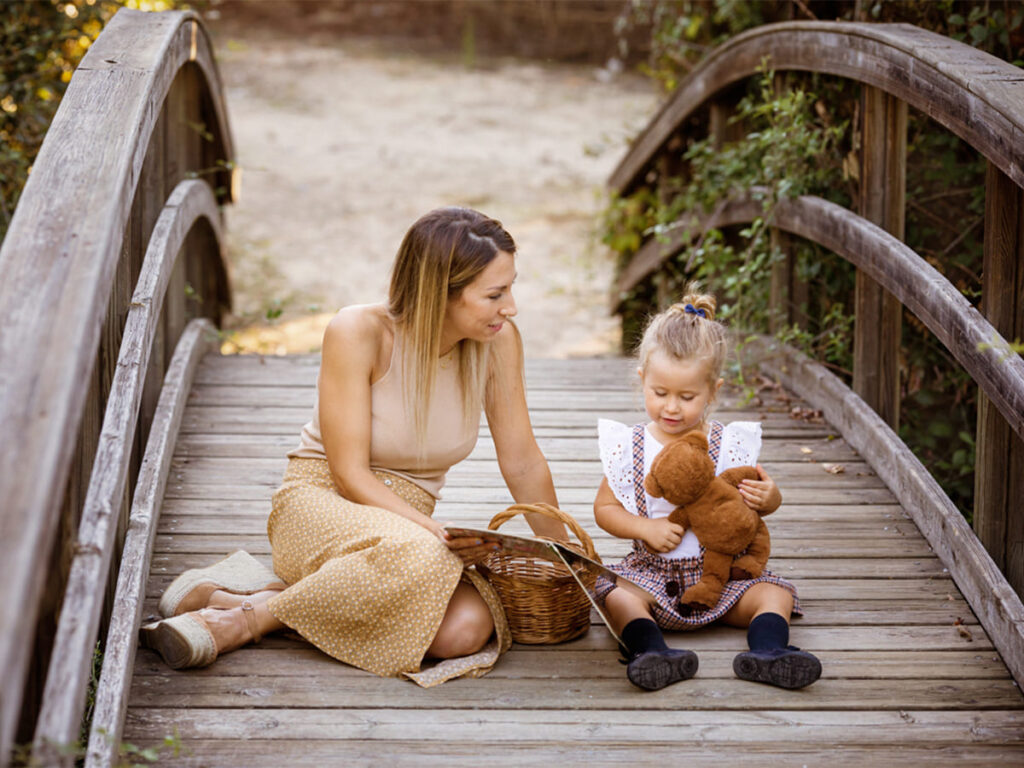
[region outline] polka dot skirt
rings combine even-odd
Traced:
[[[496,593],[474,569],[464,569],[461,560],[427,529],[391,511],[352,502],[339,495],[325,459],[291,458],[281,487],[274,494],[268,529],[275,572],[290,586],[267,603],[270,613],[332,657],[381,676],[405,676],[426,687],[457,676],[485,674],[511,643],[507,622]],[[461,579],[474,585],[488,604],[497,630],[485,649],[471,656],[444,660],[421,671],[422,660],[440,625],[453,592]],[[380,472],[376,473],[394,492],[427,515],[433,512],[434,500],[427,492],[403,478]]]

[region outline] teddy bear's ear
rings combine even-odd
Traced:
[[[694,430],[686,434],[683,439],[688,443],[699,449],[706,453],[708,449],[708,441],[705,435],[699,431]]]

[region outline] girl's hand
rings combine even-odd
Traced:
[[[642,537],[649,550],[655,553],[662,553],[670,551],[679,545],[685,530],[680,524],[670,522],[666,516],[665,518],[654,518],[646,519],[647,524]]]
[[[781,505],[782,500],[781,493],[773,479],[767,474],[761,465],[757,465],[756,469],[760,480],[742,480],[738,487],[739,491],[747,506],[763,515],[774,511]]]
[[[470,566],[482,561],[486,556],[498,548],[497,543],[484,543],[480,538],[452,538],[448,532],[442,524],[428,517],[426,527],[437,535],[440,540],[455,554],[459,556],[465,566]]]

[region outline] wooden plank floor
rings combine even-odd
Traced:
[[[790,403],[766,391],[762,402],[741,410],[736,395],[726,396],[719,417],[764,421],[763,463],[783,490],[784,506],[767,520],[773,537],[772,569],[796,581],[807,616],[794,622],[791,641],[822,658],[824,677],[806,690],[788,691],[737,680],[731,670],[731,658],[746,647],[744,631],[722,627],[669,635],[670,645],[694,649],[701,659],[697,678],[651,694],[629,685],[608,632],[598,623],[581,639],[560,646],[515,646],[486,678],[453,681],[428,691],[398,679],[381,679],[337,662],[295,637],[275,636],[224,657],[207,669],[173,672],[149,651],[139,650],[123,740],[141,747],[157,743],[176,730],[185,750],[175,759],[164,752],[160,765],[245,766],[405,765],[650,764],[678,758],[698,764],[783,765],[1024,765],[1024,699],[971,610],[916,528],[871,470],[827,425],[789,418]],[[313,402],[317,357],[266,358],[210,356],[204,361],[186,413],[162,512],[147,594],[146,614],[154,614],[160,593],[175,575],[242,547],[270,564],[265,528],[270,498]],[[630,546],[597,530],[590,507],[601,475],[596,442],[597,415],[633,423],[643,416],[628,360],[530,361],[526,377],[535,432],[551,464],[562,507],[580,519],[606,561],[621,558]],[[509,503],[485,426],[473,457],[452,471],[437,517],[482,525]],[[837,475],[824,470],[834,463],[846,469]]]

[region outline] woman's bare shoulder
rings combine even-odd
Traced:
[[[380,304],[366,304],[343,307],[331,320],[325,330],[322,352],[322,361],[325,366],[331,368],[339,364],[369,371],[376,367],[382,346],[390,346],[393,325],[385,306]]]
[[[383,338],[391,332],[392,324],[386,308],[383,304],[348,305],[338,311],[330,321],[325,331],[324,346],[340,343],[360,346],[367,345],[377,348]]]

